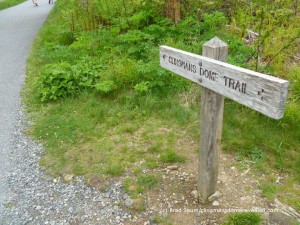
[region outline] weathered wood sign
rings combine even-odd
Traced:
[[[283,116],[285,104],[287,96],[289,83],[285,80],[245,69],[225,63],[227,58],[228,48],[227,44],[216,37],[203,45],[203,52],[204,56],[202,56],[165,46],[160,46],[160,65],[165,68],[182,76],[203,86],[201,94],[201,130],[199,160],[198,183],[198,190],[201,197],[204,202],[217,190],[218,162],[219,152],[221,148],[221,137],[223,117],[224,100],[224,96],[228,97],[238,102],[275,119],[279,119]]]
[[[165,68],[188,79],[240,103],[266,115],[272,118],[277,119],[282,118],[284,111],[285,103],[287,96],[289,82],[285,80],[275,77],[256,72],[232,65],[202,56],[180,50],[166,46],[160,46],[160,65]]]

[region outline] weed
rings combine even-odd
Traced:
[[[124,172],[125,171],[123,166],[119,164],[117,165],[112,165],[107,168],[106,171],[107,174],[113,175],[115,176],[122,175]]]
[[[137,175],[138,175],[142,173],[142,169],[141,168],[137,168],[134,170],[134,174]]]
[[[296,174],[296,178],[299,184],[300,182],[300,158],[296,161],[295,168]]]
[[[267,198],[271,200],[273,200],[276,195],[277,191],[277,185],[274,183],[272,183],[266,182],[262,184],[260,188],[262,189],[262,194]]]
[[[134,200],[132,208],[133,209],[140,212],[145,210],[145,199],[142,197],[140,196],[135,199]]]
[[[158,182],[158,178],[156,176],[152,175],[139,175],[137,178],[137,184],[138,184],[146,189],[150,189],[155,186]]]
[[[142,192],[143,193],[145,191],[145,187],[139,184],[135,178],[126,178],[124,181],[124,186],[126,193],[130,194],[131,198],[134,199],[138,198]],[[142,176],[144,175],[138,175],[138,177]]]
[[[162,153],[160,157],[160,161],[164,163],[178,163],[185,162],[185,158],[184,157],[177,154],[174,150],[168,149],[166,151]]]
[[[161,144],[156,144],[151,146],[146,150],[150,153],[159,153],[161,150]]]
[[[126,193],[130,193],[132,191],[131,188],[132,178],[126,178],[124,181],[124,188]]]
[[[261,224],[262,220],[263,220],[262,216],[258,213],[250,212],[244,212],[246,213],[241,213],[231,214],[228,216],[223,224],[224,225],[257,225]]]
[[[157,168],[158,166],[158,161],[157,163],[156,159],[148,159],[147,161],[142,164],[144,166],[150,168]]]
[[[253,162],[262,162],[260,161],[264,160],[265,157],[265,153],[260,149],[256,147],[250,152],[249,158],[250,157]]]

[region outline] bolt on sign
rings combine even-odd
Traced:
[[[208,197],[215,193],[217,186],[218,164],[218,158],[221,147],[221,135],[223,119],[224,96],[229,98],[253,109],[269,117],[276,119],[280,119],[284,113],[285,103],[287,98],[289,82],[285,80],[225,63],[227,57],[228,47],[226,43],[222,42],[219,38],[216,37],[203,45],[203,56],[198,55],[166,46],[160,46],[160,65],[165,68],[202,86],[201,101],[201,129],[198,180],[198,191],[203,201],[207,201]]]

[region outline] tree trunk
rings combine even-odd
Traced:
[[[181,18],[181,0],[166,0],[165,2],[166,4],[165,9],[165,13],[166,17],[172,19],[172,20],[175,24],[179,22]]]

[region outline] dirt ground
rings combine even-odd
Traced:
[[[146,204],[146,209],[142,216],[138,218],[135,224],[181,224],[189,225],[196,224],[198,225],[203,224],[207,225],[218,224],[222,224],[226,216],[231,212],[259,212],[265,217],[263,224],[281,225],[298,224],[292,221],[290,217],[280,211],[273,201],[272,202],[263,197],[259,185],[257,178],[253,175],[250,167],[241,169],[237,169],[237,162],[230,153],[221,153],[219,163],[218,190],[222,195],[213,203],[204,204],[191,196],[191,192],[197,189],[197,185],[196,177],[198,166],[197,154],[192,154],[185,157],[189,158],[187,163],[176,166],[156,169],[155,173],[161,175],[161,181],[159,188],[155,188],[145,196]]]

